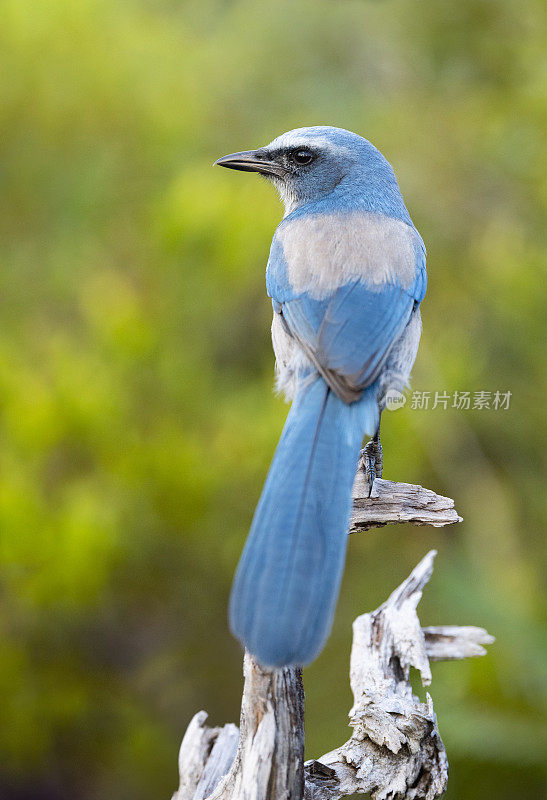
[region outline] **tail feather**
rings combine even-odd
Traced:
[[[300,391],[290,411],[261,496],[235,578],[230,603],[230,623],[233,632],[264,665],[274,667],[290,664],[306,664],[313,660],[322,648],[330,631],[344,566],[353,479],[364,432],[373,434],[378,424],[379,414],[375,387],[369,387],[359,402],[346,405],[330,390],[322,379],[317,379]]]

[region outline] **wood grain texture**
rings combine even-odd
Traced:
[[[457,513],[452,499],[439,495],[432,491],[417,485],[393,482],[379,478],[375,479],[369,496],[369,485],[365,479],[364,472],[360,469],[357,473],[353,489],[353,507],[350,522],[349,533],[366,531],[375,527],[381,527],[387,524],[409,522],[418,526],[428,525],[439,527],[461,522],[462,518]]]

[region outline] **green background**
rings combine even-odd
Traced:
[[[385,477],[422,484],[454,498],[464,523],[444,530],[399,525],[352,538],[334,630],[322,655],[306,672],[308,757],[318,756],[347,738],[349,650],[353,617],[378,606],[431,547],[440,551],[421,605],[422,624],[476,624],[497,637],[486,658],[434,665],[431,691],[452,768],[447,798],[538,799],[542,793],[541,697],[545,660],[541,639],[544,414],[546,391],[542,345],[545,232],[546,20],[540,0],[285,0],[267,3],[220,0],[3,0],[0,30],[1,187],[0,366],[0,797],[10,800],[166,800],[177,785],[177,748],[192,714],[204,707],[215,724],[237,720],[241,693],[241,652],[226,628],[226,607],[231,579],[287,408],[272,392],[273,367],[264,271],[271,236],[282,212],[272,187],[257,177],[210,168],[219,155],[264,144],[287,128],[327,123],[355,130],[373,141],[394,165],[408,208],[428,247],[429,289],[423,308],[424,333],[411,388],[416,391],[512,391],[510,410],[404,409],[384,417]]]

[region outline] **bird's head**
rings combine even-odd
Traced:
[[[326,197],[336,190],[338,196],[355,197],[377,192],[380,187],[385,191],[391,187],[399,194],[392,168],[378,150],[367,140],[356,134],[343,129],[325,126],[317,126],[292,130],[279,136],[269,144],[256,150],[239,152],[219,158],[214,164],[232,169],[259,173],[270,179],[278,190],[285,205],[287,213],[304,204]]]

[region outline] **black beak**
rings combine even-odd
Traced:
[[[269,160],[268,155],[265,151],[256,150],[254,151],[245,151],[227,155],[218,159],[214,164],[224,167],[241,171],[256,172],[264,175],[282,178],[287,174],[287,170],[279,163],[275,161]]]

